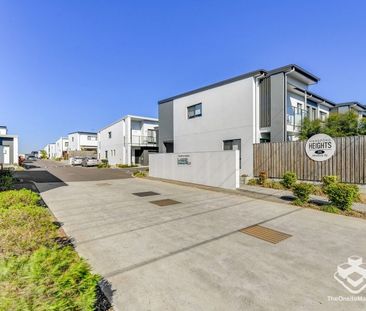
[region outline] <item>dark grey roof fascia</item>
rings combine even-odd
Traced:
[[[336,105],[336,103],[325,98],[315,93],[308,91],[307,90],[307,94],[318,99],[328,103],[329,104],[335,107]]]
[[[266,73],[268,72],[263,69],[258,70],[254,71],[244,74],[228,79],[203,87],[187,92],[168,98],[158,101],[158,104],[160,104],[174,100],[183,97],[191,95],[214,88],[228,84],[241,80],[260,74]]]
[[[366,107],[365,106],[358,102],[343,102],[345,103],[340,103],[336,105],[338,107],[351,106],[355,105],[360,107],[361,108],[366,110]]]
[[[320,80],[320,78],[312,74],[301,67],[295,64],[291,64],[281,67],[268,71],[268,76],[283,72],[285,72],[289,71],[293,69],[298,72],[302,74],[315,82],[319,82]]]
[[[76,134],[78,133],[79,134],[86,134],[97,135],[97,132],[92,132],[78,131],[74,131],[76,132],[72,132],[67,135]]]

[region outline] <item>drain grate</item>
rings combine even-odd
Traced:
[[[276,244],[290,237],[291,237],[291,235],[278,231],[265,227],[259,225],[255,225],[239,230],[241,232],[252,236],[263,240],[271,243]]]
[[[182,203],[171,199],[161,199],[163,200],[151,201],[150,202],[150,203],[160,206],[167,206]]]
[[[112,184],[108,183],[99,183],[95,185],[99,186],[109,186]]]
[[[160,194],[152,191],[144,191],[146,192],[142,192],[132,193],[132,194],[139,197],[143,197],[150,196],[158,195]]]

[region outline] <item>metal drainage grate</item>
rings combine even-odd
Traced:
[[[160,206],[167,206],[182,203],[171,199],[162,199],[164,200],[150,201],[150,203]]]
[[[255,225],[239,230],[241,232],[252,236],[263,240],[271,243],[276,244],[290,237],[291,237],[291,235],[278,231],[265,227],[259,225]]]
[[[145,191],[147,192],[143,192],[131,193],[134,195],[139,197],[143,197],[150,196],[158,195],[160,194],[152,191]]]

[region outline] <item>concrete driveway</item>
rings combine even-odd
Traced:
[[[63,223],[66,232],[75,239],[78,252],[89,261],[96,271],[106,277],[115,289],[113,301],[117,310],[190,310],[194,311],[221,310],[365,310],[366,302],[340,302],[328,301],[329,297],[352,296],[349,292],[333,278],[338,266],[352,255],[366,256],[366,221],[294,207],[288,205],[257,200],[238,195],[216,192],[144,179],[120,179],[114,180],[79,182],[69,182],[68,186],[52,189],[42,194],[44,199],[58,219]],[[243,233],[238,230],[258,223],[262,225],[292,235],[276,245]],[[172,199],[182,203],[159,207],[149,202],[161,199]],[[160,195],[139,197],[132,193],[154,191]]]

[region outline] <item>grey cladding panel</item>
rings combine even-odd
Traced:
[[[271,86],[270,79],[266,78],[260,81],[260,127],[270,127],[271,125]]]
[[[271,142],[278,142],[285,141],[285,133],[286,135],[285,126],[286,111],[285,108],[285,76],[283,73],[279,73],[270,77],[271,81],[270,91],[271,97]]]
[[[159,136],[158,140],[159,144],[159,152],[164,153],[166,152],[164,142],[173,142],[174,136],[173,112],[174,106],[173,107],[174,103],[173,101],[168,101],[170,102],[165,102],[158,105],[159,109]]]

